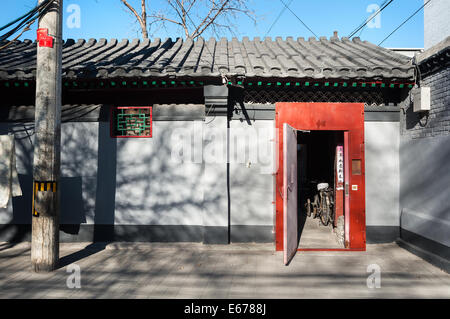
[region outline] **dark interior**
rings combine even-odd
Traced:
[[[334,188],[334,170],[336,146],[343,143],[343,133],[340,131],[311,131],[307,132],[299,131],[297,140],[298,144],[298,172],[299,210],[303,211],[306,200],[309,196],[314,196],[314,192],[317,190],[316,185],[319,183],[327,183]]]
[[[338,248],[335,237],[330,230],[332,223],[327,227],[318,225],[320,224],[319,218],[307,217],[305,204],[309,197],[313,202],[314,195],[318,194],[317,187],[317,183],[328,183],[331,188],[335,189],[335,173],[334,169],[335,165],[336,149],[337,145],[343,145],[343,131],[298,131],[297,137],[298,179],[298,232],[299,248]]]

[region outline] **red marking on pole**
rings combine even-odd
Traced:
[[[41,47],[46,47],[53,48],[53,42],[54,38],[48,35],[48,29],[44,28],[41,28],[37,30],[37,40],[40,48]]]

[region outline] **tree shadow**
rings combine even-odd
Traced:
[[[58,262],[57,269],[60,269],[65,267],[71,264],[79,261],[95,254],[105,249],[108,243],[104,242],[93,242],[81,250],[70,254],[60,258]]]

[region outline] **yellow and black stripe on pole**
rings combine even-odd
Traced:
[[[39,217],[39,212],[36,211],[34,207],[35,199],[35,194],[38,192],[42,192],[49,191],[55,193],[57,189],[57,183],[52,181],[48,181],[42,182],[38,181],[34,181],[33,191],[32,210],[32,215],[35,217]]]

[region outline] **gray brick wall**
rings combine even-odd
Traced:
[[[429,86],[431,89],[431,109],[428,114],[414,113],[411,94],[405,101],[404,113],[401,117],[401,133],[404,138],[409,139],[414,139],[438,136],[450,135],[450,67],[447,66],[440,70],[424,77],[420,83],[421,86]]]

